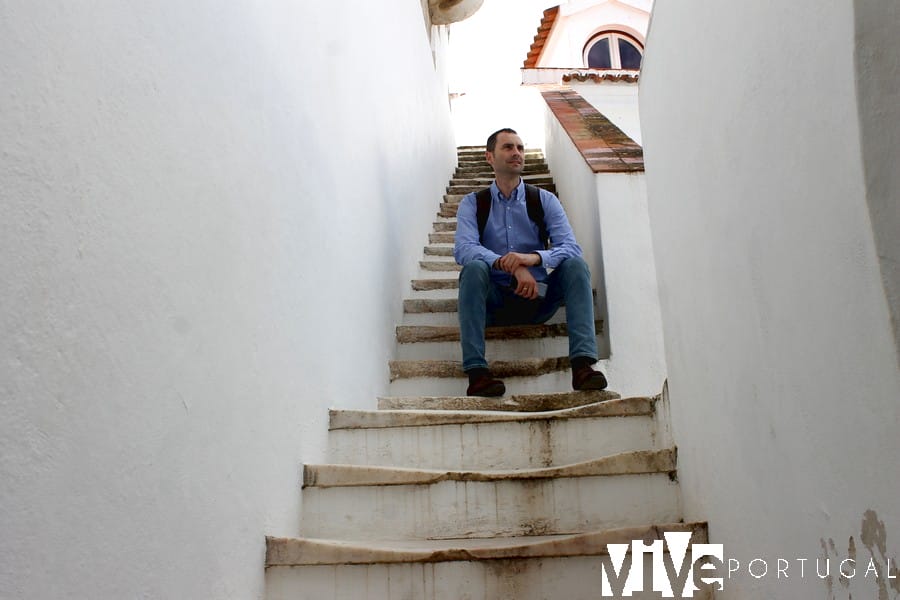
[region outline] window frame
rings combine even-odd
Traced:
[[[621,63],[621,58],[618,41],[620,37],[636,48],[640,55],[642,61],[644,53],[644,48],[642,43],[634,36],[621,30],[615,29],[608,29],[592,34],[583,48],[582,57],[585,68],[605,69],[601,67],[590,67],[588,58],[591,50],[595,44],[604,38],[609,38],[610,65],[609,70],[623,70]]]

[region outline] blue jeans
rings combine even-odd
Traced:
[[[581,257],[573,257],[565,260],[548,275],[546,298],[529,302],[513,294],[508,290],[491,280],[491,269],[484,261],[476,260],[463,267],[459,280],[459,320],[464,371],[488,367],[485,355],[485,329],[487,325],[510,324],[543,323],[550,319],[561,305],[565,302],[569,343],[569,358],[584,357],[597,361],[597,351],[592,292],[589,268]]]

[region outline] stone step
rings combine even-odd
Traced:
[[[493,326],[485,328],[485,340],[516,340],[539,339],[551,337],[563,337],[568,335],[566,323],[547,323],[543,324],[502,326]],[[422,325],[418,326],[402,325],[396,328],[396,339],[401,344],[406,344],[428,342],[460,342],[459,326],[436,326]],[[603,320],[595,320],[595,326],[598,336],[603,332]]]
[[[456,396],[465,394],[468,382],[460,370],[460,377],[425,376],[401,377],[389,382],[386,396],[412,396],[424,394],[435,396]],[[555,393],[571,391],[571,371],[567,369],[560,369],[539,375],[521,376],[507,376],[503,378],[507,395]],[[603,365],[599,365],[594,368],[607,372]]]
[[[457,167],[452,177],[473,177],[493,179],[494,173],[491,167],[485,163],[484,165],[471,164]],[[523,176],[536,175],[549,175],[549,167],[544,163],[533,163],[525,165],[522,172]]]
[[[403,304],[404,313],[427,313],[458,312],[458,303],[457,296],[449,297],[420,297],[404,299]],[[439,271],[458,271],[462,268],[454,262],[448,261],[432,260],[423,262],[428,262],[436,266],[432,270]],[[594,299],[596,302],[596,290],[592,290]],[[459,267],[456,269],[451,269],[452,266]],[[446,268],[437,268],[438,265]]]
[[[423,326],[446,327],[458,326],[457,298],[458,292],[451,289],[413,292],[411,297],[404,300],[404,310],[399,326]],[[551,325],[566,322],[565,306],[561,306],[556,312],[545,324]],[[459,272],[453,271],[428,271],[422,270],[421,274],[427,274],[431,276],[444,275],[447,280],[456,280]]]
[[[608,390],[603,391],[543,393],[538,394],[508,395],[498,398],[489,398],[465,396],[395,396],[379,397],[377,405],[379,410],[417,410],[460,411],[545,412],[584,406],[620,398],[618,393]]]
[[[452,251],[449,253],[443,252],[431,254],[425,252],[423,257],[425,260],[451,263],[455,263],[455,259],[452,254],[453,245],[448,244],[437,246],[431,245],[423,248],[447,248]]]
[[[495,377],[503,378],[514,377],[534,377],[557,371],[564,371],[569,369],[569,360],[567,356],[532,358],[508,361],[504,360],[489,361],[489,366]],[[461,378],[466,377],[459,362],[450,360],[391,360],[390,365],[390,376],[391,380],[421,377],[446,378]]]
[[[457,202],[456,204],[442,203],[439,209],[436,213],[438,217],[457,217],[458,209],[459,205]]]
[[[404,299],[403,304],[404,313],[421,313],[458,312],[458,298],[449,298],[436,299],[426,298],[422,299],[418,298],[412,298]]]
[[[458,290],[459,285],[458,278],[453,279],[415,279],[411,281],[411,286],[412,290],[417,291],[442,290]]]
[[[457,361],[432,361],[436,362],[444,362],[449,365],[456,365],[458,376],[432,375],[405,373],[406,376],[393,379],[389,382],[386,396],[416,396],[420,395],[439,396],[457,396],[465,394],[468,382],[461,369],[461,363]],[[531,374],[517,376],[503,375],[507,395],[534,394],[542,394],[572,391],[571,382],[571,371],[560,364],[556,370],[546,371],[539,375]],[[594,368],[608,373],[607,360],[601,360]],[[531,360],[552,362],[557,359],[531,359]],[[394,361],[404,363],[411,363],[416,361]],[[490,365],[501,361],[489,361]]]
[[[433,223],[434,232],[455,232],[457,224],[456,219],[450,219],[448,220],[438,220]]]
[[[331,410],[328,459],[330,463],[390,466],[425,469],[465,470],[472,469],[525,469],[555,466],[583,462],[596,457],[637,450],[659,449],[653,416],[655,401],[649,398],[628,398],[539,413],[459,410]]]
[[[477,177],[469,176],[462,178],[454,178],[450,180],[450,186],[481,186],[481,188],[488,187],[494,180],[493,175],[485,177]],[[548,184],[553,184],[553,179],[549,174],[543,175],[533,175],[527,174],[522,176],[525,182],[533,185]]]
[[[419,261],[420,268],[425,271],[440,271],[457,272],[461,271],[461,266],[453,261],[429,260]]]
[[[437,217],[444,218],[456,218],[460,204],[459,202],[444,202],[439,205],[439,209],[436,213]]]
[[[467,194],[472,192],[476,192],[486,187],[482,185],[464,185],[449,185],[446,190],[446,193],[451,194]],[[536,186],[556,194],[556,186],[552,183],[538,183]]]
[[[462,157],[458,157],[458,166],[483,166],[489,168],[491,167],[483,155],[467,155]],[[540,164],[545,162],[545,157],[542,155],[534,154],[530,154],[525,156],[524,160],[526,165]]]
[[[353,600],[365,598],[381,600],[596,600],[607,593],[600,569],[610,570],[610,544],[630,545],[634,539],[648,543],[663,539],[666,556],[665,534],[690,533],[689,544],[709,543],[706,523],[661,523],[636,527],[567,535],[458,540],[374,541],[345,541],[309,538],[292,539],[268,537],[266,556],[266,600]],[[642,600],[660,597],[659,592],[636,592],[628,598]],[[652,572],[653,556],[645,553],[641,564],[645,572]],[[689,596],[700,600],[711,600],[712,593],[704,591]]]
[[[474,147],[458,148],[457,155],[459,158],[469,156],[475,156],[483,158],[486,153],[486,148],[484,145],[479,147]],[[543,156],[543,151],[538,148],[529,148],[531,149],[526,149],[524,153],[526,157],[529,157],[537,155]]]
[[[474,538],[572,533],[632,526],[655,522],[677,522],[682,515],[677,485],[670,476],[675,470],[675,451],[667,449],[628,452],[563,466],[528,469],[461,471],[352,465],[305,465],[304,470],[304,492],[301,513],[301,531],[310,536],[343,539],[409,539]]]
[[[556,356],[567,355],[569,350],[569,341],[567,336],[555,336],[546,338],[526,339],[498,339],[486,341],[486,356],[508,361],[523,360],[541,356]],[[425,357],[432,360],[442,360],[462,363],[462,354],[460,342],[449,342],[425,342],[398,344],[398,350],[396,358],[400,360],[415,360]]]
[[[484,164],[488,164],[485,152],[468,152],[464,154],[458,154],[457,159],[457,164],[462,164],[474,162],[479,162]],[[544,161],[546,158],[542,152],[538,152],[526,151],[524,158],[527,161]]]
[[[435,281],[439,280],[454,281],[458,281],[459,272],[453,271],[432,271],[419,268],[416,274],[417,280],[426,280]],[[404,324],[440,324],[438,323],[433,323],[423,322],[417,319],[409,321],[404,314],[403,320]],[[415,296],[421,293],[425,293],[425,291],[417,292],[413,291],[411,295]],[[455,321],[447,323],[439,323],[451,325],[455,323]],[[450,291],[448,288],[443,291]]]
[[[427,256],[441,256],[452,257],[454,246],[451,244],[440,245],[436,244],[432,244],[424,247],[424,254]],[[455,216],[455,210],[453,214],[447,216]]]
[[[428,237],[430,243],[454,243],[455,233],[453,232],[436,232],[434,233],[430,233]]]
[[[630,544],[632,540],[643,540],[645,544],[664,539],[664,533],[685,532],[691,533],[690,544],[708,544],[707,524],[703,522],[671,522],[600,531],[591,531],[578,534],[477,539],[397,540],[389,539],[377,541],[266,537],[266,568],[323,565],[367,565],[380,564],[470,562],[509,559],[531,559],[561,557],[608,555],[608,544]]]
[[[445,194],[439,207],[449,206],[453,206],[457,207],[465,196],[467,194]]]
[[[408,298],[413,299],[456,299],[458,296],[458,289],[454,288],[437,289],[423,290],[412,290],[409,294]]]
[[[573,535],[481,540],[443,540],[404,542],[350,542],[319,539],[297,539],[267,538],[265,587],[267,600],[473,600],[598,600],[606,590],[601,578],[602,562],[609,573],[608,544],[629,544],[634,540],[663,540],[663,532],[690,532],[692,544],[708,543],[706,523],[673,523]],[[661,597],[659,592],[635,591],[628,600],[646,600]],[[690,596],[681,596],[678,589],[675,598],[713,599],[711,591],[696,591]],[[644,572],[652,572],[653,556],[645,554],[642,563]],[[619,599],[624,597],[616,595],[601,597]]]
[[[532,336],[530,332],[526,332],[527,337],[511,337],[519,333],[517,328],[511,332],[505,331],[486,339],[486,355],[507,360],[519,360],[542,356],[556,356],[567,355],[569,351],[569,341],[565,323],[555,323],[550,325],[531,327],[540,327],[541,336]],[[460,341],[422,341],[398,343],[396,359],[401,360],[417,360],[423,357],[434,360],[461,362],[462,358]]]

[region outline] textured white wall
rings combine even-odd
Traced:
[[[605,116],[627,135],[640,145],[642,141],[640,122],[637,84],[604,82],[599,84],[591,82],[577,83],[573,81],[568,85]]]
[[[548,107],[546,112],[548,161],[554,174],[560,196],[592,272],[592,278],[598,291],[598,314],[605,322],[601,354],[607,357],[600,366],[610,380],[610,388],[626,396],[646,396],[661,393],[666,373],[657,280],[647,210],[647,194],[643,174],[619,173],[594,174]]]
[[[387,360],[402,297],[455,158],[444,74],[436,74],[418,1],[380,5],[339,0],[333,2],[47,3],[13,0],[0,7],[0,197],[0,353],[0,597],[12,598],[262,598],[264,534],[297,535],[301,462],[322,460],[329,405],[370,407],[387,382]]]
[[[898,597],[898,582],[859,576],[850,582],[800,576],[794,561],[791,579],[775,578],[774,558],[846,558],[854,552],[864,567],[873,554],[881,566],[900,557],[900,506],[897,501],[900,407],[900,376],[867,199],[856,91],[854,11],[853,2],[775,2],[715,3],[687,0],[677,3],[657,3],[651,24],[641,81],[640,98],[651,222],[661,293],[674,436],[679,448],[679,476],[689,519],[709,519],[712,541],[725,544],[726,555],[769,558],[771,574],[758,580],[745,575],[730,581],[722,598]],[[896,98],[869,89],[869,101],[880,110],[896,111]],[[879,74],[896,90],[897,69]],[[898,21],[886,26],[896,40]],[[896,148],[880,147],[886,155],[896,157]],[[863,126],[862,148],[870,144]]]
[[[900,161],[900,45],[895,43],[900,23],[900,4],[889,0],[869,1],[855,0],[856,45],[855,50],[860,125],[862,133],[862,155],[869,207],[885,289],[892,315],[895,341],[900,358],[900,169],[896,169]]]

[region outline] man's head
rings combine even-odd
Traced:
[[[524,145],[521,139],[515,131],[508,128],[503,128],[490,135],[486,144],[486,159],[493,169],[497,178],[506,178],[519,177],[524,169]]]
[[[486,148],[487,152],[493,153],[495,149],[497,140],[500,134],[505,133],[517,135],[516,131],[510,128],[503,128],[497,131],[496,131],[489,136],[486,143]]]

